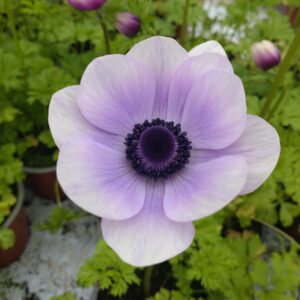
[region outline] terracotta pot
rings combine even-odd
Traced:
[[[4,224],[4,227],[9,228],[13,230],[15,234],[15,243],[13,247],[6,250],[0,249],[0,268],[5,267],[15,261],[20,257],[24,250],[28,241],[29,235],[29,227],[28,222],[25,211],[23,207],[24,195],[24,187],[22,183],[19,183],[17,189],[18,195],[16,204],[11,213],[9,217]]]
[[[27,182],[35,194],[42,198],[48,199],[52,199],[54,200],[56,198],[55,193],[57,185],[56,169],[56,165],[52,167],[44,168],[35,168],[25,167],[24,170],[27,175]],[[62,199],[66,198],[66,196],[63,192],[60,186],[59,187],[59,191],[61,199]]]

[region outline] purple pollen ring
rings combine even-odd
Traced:
[[[172,122],[167,122],[158,118],[151,121],[146,120],[141,124],[136,124],[133,129],[132,133],[128,134],[125,139],[126,151],[126,158],[130,161],[133,168],[141,174],[153,178],[165,178],[169,175],[183,168],[188,162],[190,156],[191,142],[189,141],[185,132],[181,132],[181,126]]]

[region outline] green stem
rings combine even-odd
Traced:
[[[276,110],[277,110],[281,103],[284,98],[285,93],[283,90],[282,92],[273,106],[270,110],[269,113],[265,115],[266,120],[267,120],[271,119],[272,115],[273,117]]]
[[[300,44],[300,26],[299,26],[296,31],[295,37],[290,45],[288,50],[283,60],[279,66],[279,69],[277,74],[275,77],[274,81],[268,94],[265,102],[262,108],[260,115],[263,117],[265,116],[272,103],[272,101],[274,98],[284,79],[284,77],[290,66],[290,64]]]
[[[111,53],[110,48],[109,36],[107,27],[105,22],[103,16],[102,12],[99,10],[98,9],[97,13],[99,20],[103,33],[105,45],[106,50],[106,54],[110,54]]]
[[[60,189],[59,184],[57,179],[55,180],[54,189],[55,197],[57,206],[60,207],[62,206],[61,201],[60,193]]]
[[[189,8],[189,0],[185,0],[184,10],[183,14],[183,18],[181,26],[180,37],[180,42],[183,43],[184,41],[187,29],[188,10]]]
[[[145,268],[144,279],[144,295],[146,300],[150,295],[151,289],[151,278],[153,270],[154,267],[152,266]]]
[[[294,239],[289,235],[283,231],[271,224],[262,220],[258,219],[255,218],[254,221],[263,225],[267,227],[290,242],[292,244],[299,250],[300,250],[300,244]]]

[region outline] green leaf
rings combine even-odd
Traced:
[[[86,260],[84,264],[80,269],[77,275],[77,281],[80,286],[85,287],[90,287],[94,285],[94,284],[98,284],[100,290],[108,290],[109,293],[114,296],[120,296],[124,295],[127,291],[130,285],[139,284],[140,280],[135,273],[135,269],[131,266],[127,264],[120,260],[116,254],[106,245],[104,241],[100,241],[97,246],[94,255],[90,258]]]
[[[0,228],[0,250],[1,248],[5,250],[12,248],[15,242],[15,236],[14,231],[8,228]]]

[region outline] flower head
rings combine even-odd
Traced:
[[[252,53],[253,59],[256,65],[256,66],[265,71],[279,64],[281,60],[281,55],[280,50],[271,42],[266,40],[262,40],[264,41],[258,43],[254,43],[252,46]]]
[[[96,10],[100,8],[104,4],[106,0],[68,0],[69,3],[75,8],[79,10]]]
[[[135,266],[146,266],[164,261],[182,252],[191,244],[194,234],[193,221],[207,216],[220,210],[238,195],[250,193],[259,187],[271,173],[277,162],[280,150],[278,135],[272,126],[259,117],[246,114],[246,105],[244,89],[241,80],[235,75],[223,48],[215,41],[204,42],[187,53],[174,39],[163,37],[154,37],[136,44],[126,55],[109,55],[95,59],[84,72],[80,85],[68,87],[55,93],[50,103],[49,122],[54,139],[60,150],[57,168],[58,178],[66,194],[82,208],[102,218],[101,225],[104,238],[123,260]]]
[[[127,12],[121,12],[123,13],[119,13],[116,15],[116,19],[115,26],[118,31],[126,36],[131,37],[133,37],[139,32],[141,25],[139,17],[138,17],[131,13]]]

